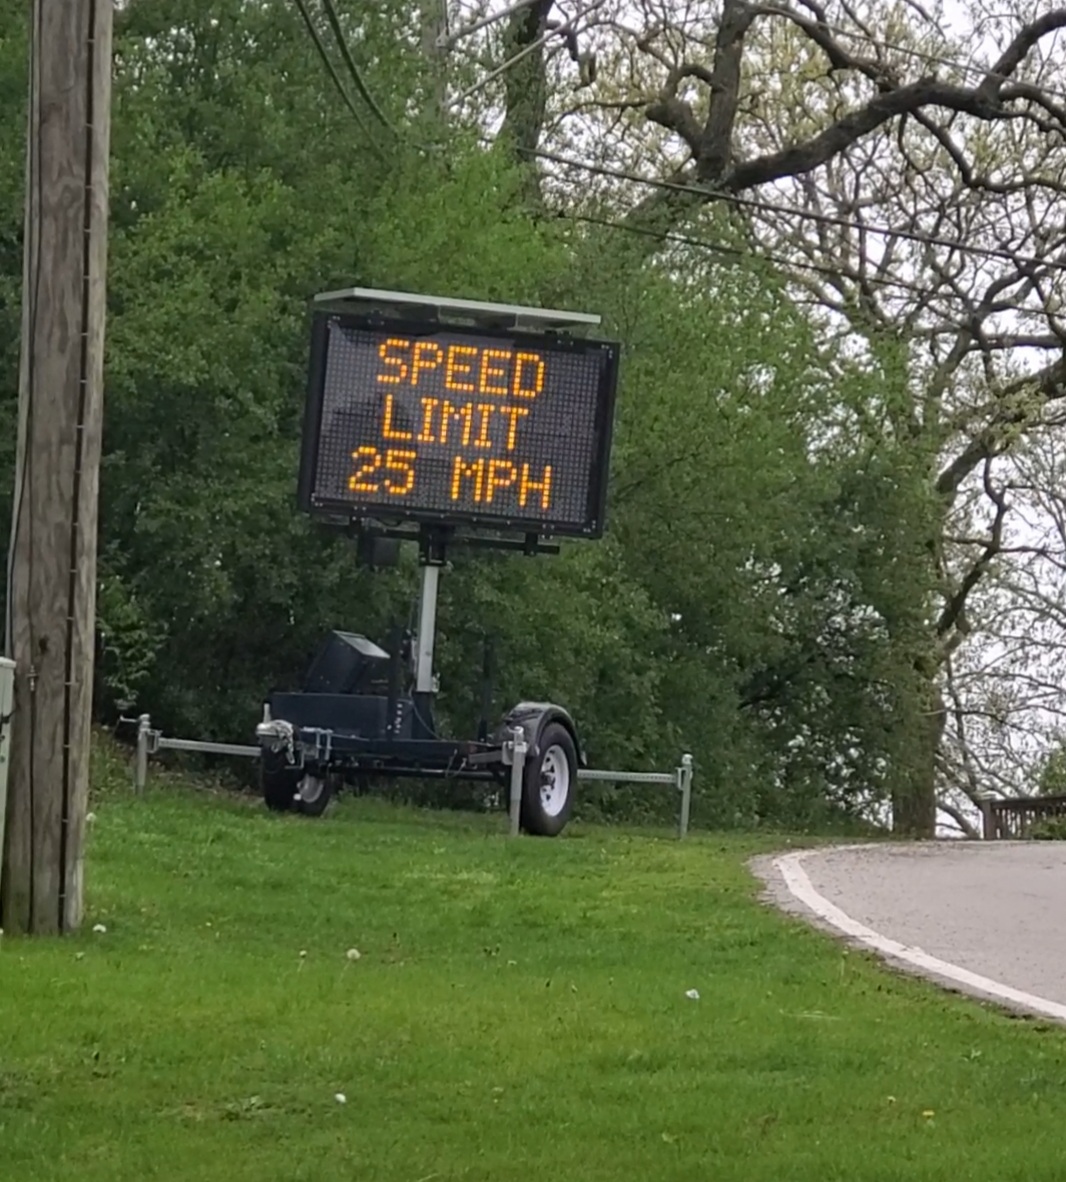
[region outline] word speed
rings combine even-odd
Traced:
[[[592,536],[602,534],[618,353],[614,343],[482,329],[469,330],[322,312],[315,317],[300,481],[301,503],[309,512],[330,516],[468,523],[525,531]]]

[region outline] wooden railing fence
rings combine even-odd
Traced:
[[[1016,840],[1029,838],[1035,824],[1056,818],[1066,818],[1066,795],[1051,795],[1038,797],[1004,798],[986,797],[981,800],[983,839],[988,840]]]

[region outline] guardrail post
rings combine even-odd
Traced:
[[[138,717],[137,724],[137,739],[134,769],[134,789],[137,794],[143,794],[146,787],[148,768],[148,757],[150,722],[150,715],[143,714]]]
[[[681,766],[677,769],[678,781],[678,787],[681,794],[678,833],[678,840],[684,840],[687,835],[689,827],[691,807],[691,791],[693,775],[693,756],[686,752],[682,757]]]
[[[995,797],[993,793],[987,792],[980,795],[978,799],[982,820],[982,840],[993,840],[997,836],[995,830],[995,822],[992,807]]]
[[[528,746],[523,728],[516,728],[513,732],[509,806],[510,836],[518,836],[520,829],[520,814],[525,762]]]

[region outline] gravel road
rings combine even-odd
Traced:
[[[1037,1011],[1063,1020],[1066,1008],[1066,843],[940,842],[919,844],[839,847],[755,860],[752,868],[766,882],[770,899],[830,930],[840,930],[843,915],[906,949],[878,948],[888,960],[910,961],[907,967],[978,996],[995,997],[1014,1008]],[[938,970],[930,957],[964,971],[958,974]],[[966,978],[975,974],[1003,987],[1000,991]],[[1032,1005],[1024,998],[1008,996],[1014,990],[1051,1005]],[[878,943],[859,933],[858,939],[876,947]]]

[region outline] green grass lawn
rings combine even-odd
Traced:
[[[1066,1036],[1056,1029],[1007,1017],[881,970],[864,957],[760,905],[744,859],[761,847],[751,840],[695,835],[691,841],[575,826],[557,841],[506,840],[503,819],[416,813],[365,801],[344,801],[320,822],[267,816],[253,803],[161,782],[141,801],[113,788],[96,802],[88,868],[90,912],[83,935],[58,941],[4,940],[0,957],[0,1178],[3,1182],[184,1180],[584,1182],[862,1180],[1059,1180],[1066,1176]]]

